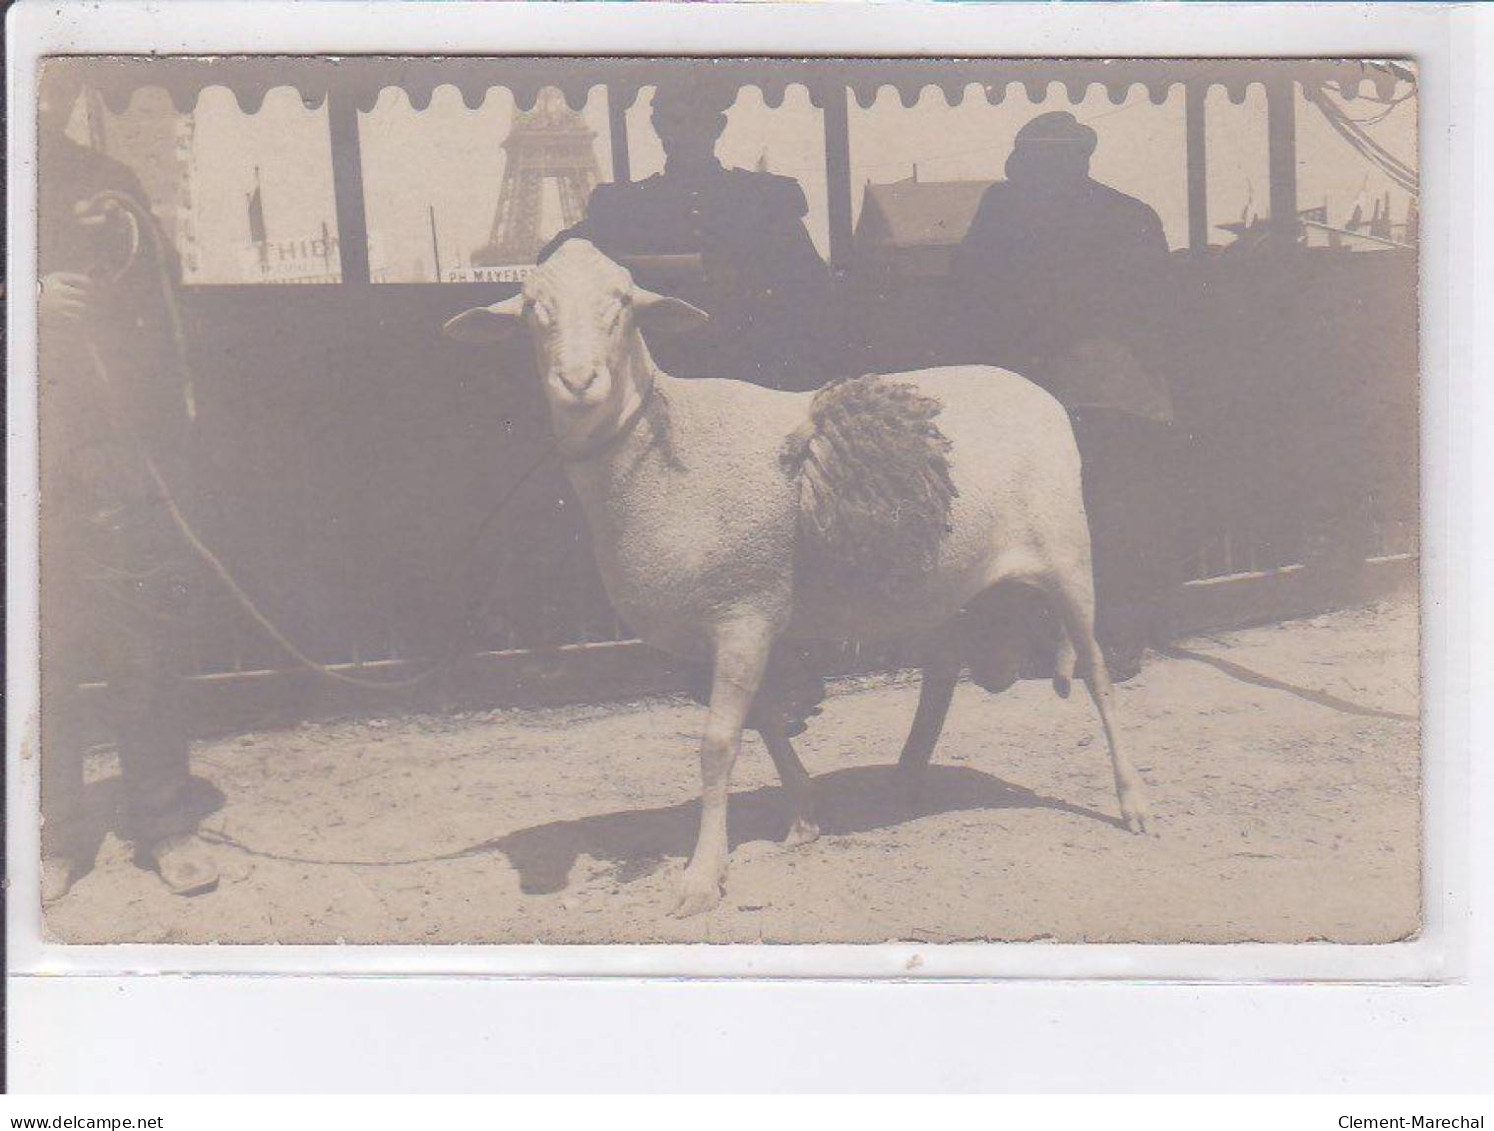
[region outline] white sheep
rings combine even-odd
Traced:
[[[803,567],[804,477],[785,467],[785,443],[811,429],[812,394],[779,392],[732,380],[671,378],[653,362],[642,332],[680,332],[705,321],[705,313],[676,298],[660,296],[635,285],[628,271],[582,240],[570,240],[528,277],[519,296],[457,315],[444,330],[462,341],[494,341],[528,327],[559,451],[588,519],[600,574],[618,614],[646,641],[676,656],[712,666],[709,709],[701,750],[703,793],[698,841],[681,879],[676,915],[701,913],[719,902],[728,860],[727,805],[730,771],[777,641],[901,638],[948,631],[961,611],[994,587],[1023,583],[1041,592],[1063,627],[1055,685],[1065,692],[1078,660],[1105,729],[1123,818],[1132,832],[1145,832],[1149,819],[1144,784],[1123,750],[1110,679],[1094,635],[1089,533],[1081,495],[1080,462],[1067,413],[1049,394],[1014,373],[978,365],[930,369],[884,378],[936,401],[953,487],[947,527],[927,568],[893,597],[873,586],[848,584]],[[899,768],[911,775],[929,761],[961,666],[953,646],[935,649]],[[790,842],[805,842],[817,836],[810,780],[782,729],[760,702],[753,716],[789,796],[794,815]]]

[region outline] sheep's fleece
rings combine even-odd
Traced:
[[[948,455],[951,444],[934,421],[943,406],[908,383],[875,374],[835,382],[815,394],[808,422],[788,439],[781,457],[786,471],[800,479],[798,566],[840,586],[873,590],[893,599],[935,567],[941,542],[950,529],[950,506],[958,492],[950,478]]]
[[[800,481],[800,510],[796,568],[812,570],[840,585],[874,589],[891,599],[935,566],[940,544],[949,529],[951,503],[958,493],[951,480],[947,455],[951,444],[933,421],[943,406],[909,384],[877,374],[836,381],[815,394],[807,423],[788,438],[780,455],[785,471]],[[817,714],[824,695],[822,674],[826,660],[819,649],[779,645],[764,679],[771,694],[759,696],[747,723],[755,729],[763,703],[773,703],[785,715],[779,721],[791,737],[803,731],[806,718]],[[691,682],[691,694],[700,701],[709,702],[710,668],[702,667]]]

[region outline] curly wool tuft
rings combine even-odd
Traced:
[[[951,479],[948,455],[951,443],[934,422],[943,405],[909,384],[876,374],[841,380],[819,391],[812,402],[809,422],[788,438],[781,458],[785,470],[798,477],[800,486],[799,535],[802,565],[834,584],[895,596],[923,579],[936,566],[940,545],[950,529],[950,508],[958,492]]]

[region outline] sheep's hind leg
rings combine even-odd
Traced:
[[[950,653],[930,657],[923,668],[920,695],[913,722],[899,759],[896,774],[898,788],[908,802],[916,802],[920,794],[924,773],[931,759],[944,725],[961,670],[960,659],[950,643]]]
[[[1055,657],[1055,673],[1052,680],[1053,690],[1062,698],[1067,699],[1070,693],[1073,679],[1076,671],[1077,657],[1069,632],[1061,629]]]
[[[740,748],[742,730],[754,697],[760,685],[772,643],[772,633],[766,625],[751,621],[726,625],[717,633],[708,719],[701,747],[702,790],[701,824],[695,849],[682,877],[674,914],[681,918],[708,911],[719,902],[728,859],[727,811],[730,773]]]
[[[1046,587],[1049,591],[1075,649],[1107,739],[1121,812],[1127,828],[1134,833],[1154,832],[1145,783],[1127,756],[1116,719],[1114,690],[1102,652],[1094,634],[1094,605],[1091,587],[1062,576],[1055,576]]]
[[[813,842],[820,834],[815,805],[812,779],[801,763],[781,723],[764,723],[759,731],[777,770],[788,797],[791,811],[791,826],[782,843],[787,847],[797,847]]]

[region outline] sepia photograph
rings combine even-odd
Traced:
[[[1422,714],[1418,65],[1401,58],[979,58],[125,54],[43,58],[36,90],[42,935],[51,944],[510,944],[1401,943],[1425,927]]]

